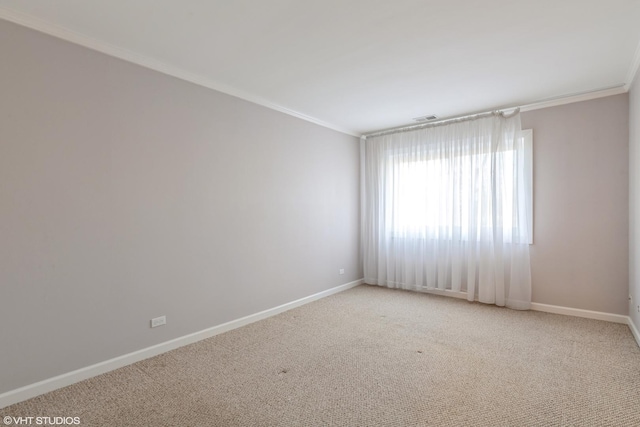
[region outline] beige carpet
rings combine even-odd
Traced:
[[[282,314],[1,410],[0,416],[78,416],[82,426],[470,426],[640,426],[640,351],[626,325],[534,312],[519,312],[455,299],[366,286],[361,286]]]

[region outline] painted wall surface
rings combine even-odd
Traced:
[[[628,94],[613,96],[522,113],[522,127],[533,129],[534,178],[534,243],[531,247],[532,287],[533,302],[574,308],[626,315],[628,311],[627,297],[629,272],[628,263],[629,173]]]
[[[1,393],[273,307],[361,278],[359,259],[359,147],[357,139],[263,107],[154,72],[0,20],[0,326],[0,389]],[[167,315],[168,325],[150,329],[150,318]]]
[[[0,389],[1,393],[301,298],[363,277],[359,260],[359,150],[356,138],[94,52],[0,20],[0,304]],[[629,280],[636,305],[640,303],[640,281],[637,258],[640,187],[635,169],[640,166],[639,91],[637,82],[631,93],[522,113],[523,127],[534,129],[534,244],[531,248],[534,302],[627,315]],[[150,330],[149,319],[166,314],[168,325]],[[640,316],[632,309],[632,317],[640,328]]]
[[[640,78],[638,73],[629,93],[629,229],[629,294],[632,298],[629,302],[629,315],[636,328],[640,331]]]

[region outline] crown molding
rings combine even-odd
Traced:
[[[269,101],[263,98],[250,94],[227,85],[157,60],[110,44],[34,17],[29,15],[11,10],[0,6],[0,19],[10,22],[101,53],[198,85],[210,89],[289,115],[344,134],[359,137],[359,133],[332,124]]]
[[[361,133],[340,127],[294,110],[277,104],[227,85],[154,59],[107,43],[81,34],[23,13],[14,11],[0,6],[0,19],[8,21],[54,37],[161,73],[265,107],[315,124],[338,132],[353,136],[360,137]],[[617,86],[586,92],[555,97],[533,102],[520,106],[520,112],[529,111],[610,96],[628,92],[640,68],[640,43],[639,43],[628,71],[625,83]],[[495,109],[508,110],[517,106],[503,106]]]
[[[554,97],[519,105],[504,105],[492,108],[493,109],[471,112],[455,116],[446,116],[432,123],[436,123],[490,113],[494,111],[506,111],[519,109],[520,112],[530,111],[573,103],[626,93],[626,88],[622,84],[613,87],[592,91]],[[366,138],[379,133],[384,133],[390,131],[399,131],[405,129],[420,126],[415,124],[412,124],[377,130],[372,132],[367,132],[361,135],[361,138]],[[425,125],[430,124],[427,121]]]
[[[624,86],[626,91],[629,91],[634,82],[634,81],[637,76],[638,71],[640,68],[640,41],[636,48],[627,76],[625,86]]]
[[[560,96],[541,100],[526,104],[519,107],[521,112],[530,111],[557,106],[584,101],[621,94],[627,92],[626,85],[620,84],[618,86],[573,94]],[[508,108],[499,108],[502,109],[510,109]]]

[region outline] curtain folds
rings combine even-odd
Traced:
[[[433,289],[466,292],[468,299],[518,309],[529,309],[531,301],[531,280],[529,254],[528,215],[526,199],[525,148],[521,135],[520,114],[508,118],[498,115],[393,134],[370,137],[363,141],[361,161],[363,170],[362,213],[362,252],[366,283],[421,291]]]

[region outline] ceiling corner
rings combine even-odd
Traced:
[[[626,91],[629,91],[634,81],[637,76],[638,71],[640,68],[640,40],[637,46],[629,69],[624,87]]]

